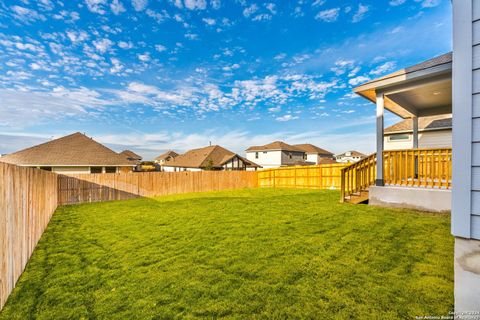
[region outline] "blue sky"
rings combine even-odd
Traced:
[[[354,149],[368,153],[374,150],[374,104],[352,95],[352,86],[451,50],[451,3],[447,0],[336,1],[330,0],[260,2],[243,0],[87,0],[83,1],[25,0],[0,2],[0,153],[8,153],[48,139],[80,130],[118,151],[128,147],[149,159],[169,148],[180,151],[213,143],[224,146],[242,154],[245,147],[281,140],[291,143],[312,143],[335,152]],[[393,115],[388,115],[387,123],[398,121]]]

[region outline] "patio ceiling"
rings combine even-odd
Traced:
[[[377,93],[383,94],[385,102],[385,108],[403,118],[407,118],[427,116],[442,114],[447,114],[452,112],[452,59],[451,54],[446,54],[405,69],[400,70],[386,76],[371,81],[355,88],[354,92],[366,98],[376,104]]]

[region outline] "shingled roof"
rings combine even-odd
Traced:
[[[294,144],[296,145],[292,145],[297,148],[308,154],[314,154],[329,155],[333,155],[333,153],[323,149],[311,144]]]
[[[227,162],[236,156],[239,158],[250,167],[259,167],[258,165],[222,147],[217,145],[216,145],[195,149],[190,150],[183,154],[176,157],[170,159],[165,162],[165,166],[179,167],[190,168],[205,168],[211,164],[214,168],[220,168]]]
[[[134,162],[128,160],[123,156],[119,154],[81,133],[79,132],[69,135],[4,156],[0,158],[0,161],[21,166],[135,166]]]
[[[418,127],[419,131],[441,130],[450,129],[452,128],[452,114],[446,115],[439,115],[435,116],[423,117],[418,118]],[[405,119],[391,126],[387,127],[384,131],[386,134],[404,132],[413,132],[412,119]]]
[[[165,160],[170,157],[174,158],[178,156],[179,154],[172,150],[170,150],[162,154],[154,159],[158,161]]]
[[[125,156],[127,159],[132,160],[142,160],[142,157],[130,150],[124,150],[119,154]]]
[[[274,142],[261,146],[254,146],[250,147],[245,151],[262,151],[273,150],[278,151],[276,150],[286,151],[290,151],[303,152],[303,151],[296,147],[288,144],[281,141],[274,141]]]

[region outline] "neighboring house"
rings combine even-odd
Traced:
[[[193,149],[175,157],[171,157],[167,160],[166,160],[162,166],[162,170],[167,172],[176,171],[191,171],[214,170],[255,170],[260,167],[255,163],[244,158],[218,145],[215,145],[197,149]]]
[[[336,162],[341,163],[353,163],[358,161],[366,157],[366,155],[357,151],[353,150],[351,151],[347,151],[341,154],[335,155]]]
[[[447,115],[441,115],[424,117],[418,118],[418,148],[451,148],[452,144],[452,118],[451,113]],[[384,133],[384,150],[413,149],[413,125],[411,119],[405,119],[389,127],[385,128]]]
[[[128,160],[133,161],[139,163],[141,162],[142,158],[142,157],[130,150],[124,150],[119,154],[127,158]]]
[[[93,173],[106,173],[129,172],[135,167],[135,163],[83,134],[79,132],[60,138],[10,154],[1,157],[0,161],[26,167],[33,167],[62,174]]]
[[[305,152],[297,147],[288,144],[281,141],[277,141],[261,146],[255,146],[249,147],[246,151],[246,158],[250,161],[254,162],[260,165],[264,168],[272,168],[284,166],[315,164],[313,163],[306,163],[305,158]]]
[[[455,314],[475,314],[477,318],[480,311],[480,59],[480,0],[453,0],[453,71],[452,75],[453,89],[451,101],[453,118],[452,122],[453,136],[452,150],[453,154],[452,171],[452,209],[451,213],[452,221],[451,225],[452,233],[455,237],[454,259],[455,279]]]
[[[300,150],[304,152],[304,160],[307,162],[315,164],[328,163],[334,163],[334,154],[328,151],[311,144],[295,144],[293,146]]]
[[[162,171],[162,168],[166,161],[168,161],[178,156],[179,154],[172,150],[170,150],[166,152],[155,158],[155,163],[159,165]]]

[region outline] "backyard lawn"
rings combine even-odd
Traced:
[[[335,318],[394,319],[428,315],[447,315],[453,308],[453,238],[450,234],[450,215],[435,215],[405,210],[377,208],[365,205],[340,204],[338,191],[270,189],[248,190],[194,194],[60,207],[55,214],[9,300],[0,315],[0,319],[58,319],[73,318],[96,319],[244,318],[311,318],[318,319]]]

